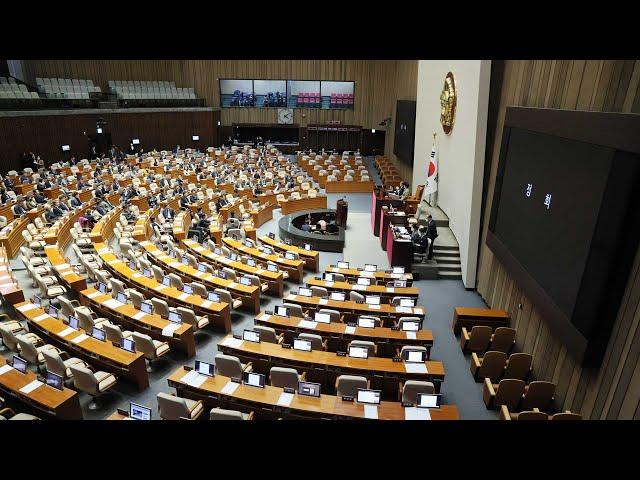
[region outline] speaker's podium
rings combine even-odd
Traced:
[[[348,204],[347,200],[342,199],[338,199],[336,206],[336,221],[337,225],[345,229],[347,224]]]

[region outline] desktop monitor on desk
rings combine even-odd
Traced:
[[[348,266],[350,265],[349,262],[339,261],[337,263],[337,268],[342,269],[347,269],[351,268]]]
[[[51,305],[48,308],[48,312],[47,310],[48,315],[54,318],[58,318],[58,309],[55,307]]]
[[[256,261],[250,258],[248,258],[247,261],[247,265],[251,267],[256,267],[257,264]]]
[[[220,298],[218,293],[214,292],[209,292],[208,294],[208,298],[207,298],[209,301],[218,303],[220,302]]]
[[[402,331],[409,331],[413,332],[421,330],[420,329],[420,322],[418,321],[405,321],[403,322],[402,323]]]
[[[248,341],[255,343],[260,343],[260,333],[252,330],[245,329],[243,332],[243,340]]]
[[[79,328],[79,323],[78,319],[74,316],[69,316],[68,319],[68,326],[75,330],[78,330]]]
[[[100,341],[105,342],[106,340],[106,332],[103,330],[99,328],[95,327],[93,327],[91,335],[94,338]]]
[[[193,285],[185,284],[183,286],[183,293],[189,294],[190,295],[194,293]]]
[[[146,269],[143,269],[143,275],[148,278],[152,278],[153,276],[152,271],[148,269],[144,268]]]
[[[130,403],[129,417],[136,420],[148,421],[152,419],[152,409],[135,403]]]
[[[106,294],[107,290],[107,287],[105,283],[99,282],[98,285],[98,289],[100,293]]]
[[[294,254],[290,252],[286,252],[284,256],[285,256],[285,259],[290,260],[295,260],[295,256]]]
[[[405,272],[405,267],[403,266],[399,266],[401,267],[394,266],[392,270],[392,273],[395,274],[404,274]]]
[[[267,266],[267,270],[275,273],[279,271],[277,265],[272,263],[268,263]]]
[[[314,315],[314,321],[320,323],[330,323],[331,319],[330,314],[317,312]]]
[[[406,353],[405,363],[425,363],[426,359],[427,352],[423,350],[407,350]]]
[[[171,311],[169,311],[168,320],[174,323],[181,324],[182,322],[181,314],[177,312]]]
[[[49,386],[56,389],[61,391],[64,390],[64,386],[63,377],[52,372],[47,371],[45,375],[45,383]]]
[[[330,297],[331,300],[340,301],[345,301],[346,297],[346,294],[343,292],[331,292]]]
[[[312,351],[312,344],[310,340],[295,338],[293,344],[293,349],[296,350],[304,351],[308,352]]]
[[[334,275],[331,273],[323,273],[323,280],[329,282],[333,282],[334,280]]]
[[[166,276],[164,276],[162,282],[163,285],[169,287],[171,286],[171,281],[170,277]]]
[[[197,268],[199,272],[205,273],[207,271],[207,267],[206,265],[202,263],[198,263],[198,267]]]
[[[354,358],[368,359],[369,350],[367,347],[351,346],[349,348],[348,356]]]
[[[256,387],[263,388],[265,387],[265,375],[249,372],[243,372],[243,382],[244,384]]]
[[[438,409],[441,405],[441,394],[432,394],[418,393],[417,396],[417,402],[416,406],[422,408],[433,408]]]
[[[288,307],[280,306],[276,306],[275,309],[275,314],[279,316],[288,317],[289,317],[289,309]]]
[[[298,291],[298,295],[308,297],[312,297],[312,293],[311,289],[302,287],[299,287]]]
[[[251,281],[252,280],[247,277],[244,276],[239,279],[239,283],[246,286],[250,286],[252,285]]]
[[[123,337],[121,341],[121,345],[120,345],[122,349],[131,353],[136,353],[135,345],[135,341],[134,341],[129,338]]]
[[[298,394],[305,396],[317,397],[321,397],[321,386],[319,383],[315,383],[303,381],[298,381]]]
[[[357,285],[368,286],[372,285],[371,284],[371,279],[367,277],[358,277],[357,281]]]
[[[28,363],[27,365],[27,361],[17,355],[13,355],[12,360],[11,366],[18,371],[22,373],[26,373]]]
[[[195,364],[195,371],[199,373],[207,376],[212,377],[215,375],[215,365],[210,363],[202,362],[196,359]]]
[[[127,298],[126,294],[122,292],[118,292],[116,296],[116,300],[119,302],[123,304],[126,304],[127,302]]]
[[[365,264],[364,269],[365,271],[370,272],[376,272],[377,270],[377,265],[369,264]]]
[[[189,265],[189,259],[185,256],[184,255],[181,259],[181,263],[184,265]]]
[[[376,405],[380,404],[381,396],[381,391],[379,390],[362,389],[358,389],[357,394],[357,402],[367,404]]]
[[[362,316],[358,318],[358,326],[364,328],[375,328],[376,324],[375,319],[374,319],[370,317]]]
[[[150,302],[144,301],[145,302],[141,302],[141,308],[140,306],[141,311],[147,314],[152,314],[153,312],[153,306]]]
[[[367,295],[365,298],[365,303],[368,305],[380,305],[380,296],[374,295]]]

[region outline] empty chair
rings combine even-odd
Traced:
[[[232,378],[242,378],[244,372],[252,372],[252,363],[242,364],[238,358],[234,356],[219,353],[215,355],[215,360],[216,370],[220,375]]]
[[[304,318],[308,315],[308,311],[303,311],[302,307],[299,305],[291,303],[283,302],[283,306],[288,308],[291,316],[300,318]]]
[[[341,316],[339,311],[331,309],[319,309],[318,312],[321,313],[328,314],[330,317],[330,321],[333,322],[337,322],[344,323],[344,316]]]
[[[547,414],[538,410],[524,411],[517,413],[511,413],[506,405],[502,405],[500,408],[500,418],[503,420],[540,420],[547,421],[549,418]]]
[[[236,272],[230,268],[228,267],[223,267],[222,271],[223,270],[226,273],[228,281],[229,280],[236,281],[237,279]]]
[[[90,334],[94,327],[102,328],[102,324],[109,321],[105,318],[101,317],[97,317],[88,307],[83,306],[77,308],[74,310],[75,314],[79,321],[79,326],[86,332]]]
[[[129,295],[132,302],[132,303],[136,309],[140,310],[141,307],[141,303],[145,301],[145,299],[143,295],[137,291],[130,288]]]
[[[399,393],[399,400],[406,403],[417,404],[417,400],[418,394],[435,394],[435,387],[433,383],[429,382],[413,380],[407,380],[404,384],[400,384]]]
[[[184,285],[181,279],[178,275],[174,273],[170,273],[168,276],[170,279],[171,286],[180,290],[182,290],[184,286]]]
[[[47,286],[42,278],[38,275],[36,275],[36,282],[38,285],[42,298],[47,300],[51,303],[52,300],[67,292],[66,288],[60,285],[51,285]]]
[[[482,352],[486,351],[491,340],[492,330],[490,326],[475,326],[471,329],[471,333],[468,332],[465,327],[462,327],[461,339],[460,344],[463,352],[467,351],[476,352]]]
[[[18,339],[15,334],[11,327],[4,322],[0,324],[0,334],[2,338],[3,343],[7,349],[15,353],[19,353],[20,349]],[[44,345],[42,339],[33,333],[24,333],[20,335],[24,341],[28,341],[37,347],[37,346]]]
[[[349,300],[357,302],[362,303],[366,300],[365,299],[364,295],[354,291],[351,291],[349,294]]]
[[[310,287],[313,296],[318,297],[324,298],[328,298],[329,296],[327,289],[323,287],[316,286],[312,286]]]
[[[503,375],[507,361],[507,357],[506,353],[499,351],[488,351],[480,358],[475,351],[474,353],[473,351],[470,365],[470,369],[473,376],[476,381],[482,381],[486,378],[488,378],[492,381],[496,381]]]
[[[208,292],[206,288],[203,284],[196,282],[194,282],[190,284],[193,288],[194,294],[198,295],[201,297],[206,299],[208,295]]]
[[[252,285],[256,286],[260,288],[261,292],[265,292],[268,288],[269,287],[267,283],[263,284],[260,281],[259,277],[255,275],[250,274],[246,274],[242,277],[249,279]]]
[[[163,270],[159,267],[156,265],[152,265],[152,269],[153,275],[156,281],[160,283],[162,283],[163,279],[165,275]]]
[[[168,353],[170,349],[168,343],[152,339],[149,335],[144,334],[137,332],[133,332],[132,339],[135,341],[136,351],[142,352],[148,362],[147,372],[152,372],[152,362],[160,358]]]
[[[221,288],[217,288],[213,291],[218,294],[222,302],[227,303],[234,309],[239,309],[242,305],[242,301],[238,299],[233,299],[229,291]]]
[[[347,375],[341,375],[337,377],[335,384],[336,392],[337,397],[347,396],[356,398],[358,389],[368,389],[370,384],[367,378],[361,376]]]
[[[403,323],[408,322],[417,322],[422,323],[421,318],[417,317],[400,317],[398,320],[397,325],[401,330],[402,328]]]
[[[270,370],[270,385],[281,388],[292,388],[296,390],[298,389],[298,382],[304,380],[304,373],[301,377],[296,370],[292,368],[287,368],[274,366]]]
[[[283,334],[278,335],[275,330],[271,327],[259,325],[254,325],[252,330],[259,332],[261,342],[280,344],[283,342],[284,336]]]
[[[93,398],[88,408],[91,410],[95,410],[99,408],[97,401],[98,397],[106,392],[115,386],[117,382],[116,377],[112,374],[107,372],[101,371],[92,372],[89,368],[77,364],[69,367],[73,375],[73,379],[75,388],[88,394]]]
[[[499,351],[508,354],[511,350],[515,344],[516,330],[512,328],[506,327],[498,327],[496,329],[491,337],[490,345],[487,349],[494,351]]]
[[[361,315],[358,317],[358,321],[361,319],[365,319],[370,320],[374,322],[374,327],[381,327],[382,325],[382,320],[378,317],[367,315]]]
[[[532,371],[532,367],[533,355],[526,353],[515,353],[509,356],[503,376],[503,378],[519,379],[526,382],[528,379]]]
[[[71,300],[65,297],[61,296],[57,299],[60,301],[61,313],[67,317],[75,314],[75,309],[81,306],[77,300]]]
[[[47,344],[36,347],[29,338],[23,335],[16,335],[16,337],[20,351],[20,356],[30,364],[36,366],[38,372],[45,363],[45,357],[43,356],[43,352],[54,352],[59,355],[61,353],[59,349],[53,345]]]
[[[550,420],[582,420],[582,415],[578,413],[572,413],[571,411],[567,410],[568,411],[557,413],[556,413],[550,416]]]
[[[376,356],[377,352],[377,347],[375,343],[370,341],[356,340],[352,340],[348,345],[349,349],[351,346],[356,347],[367,348],[369,357]]]
[[[193,420],[197,419],[204,411],[203,402],[200,400],[196,401],[176,396],[162,392],[157,394],[158,406],[161,418],[165,420],[178,420],[182,418],[187,418]]]
[[[120,280],[115,278],[111,278],[110,281],[112,292],[115,297],[119,293],[123,293],[128,299],[130,296],[130,292],[136,289],[126,288],[125,284]]]
[[[164,318],[168,318],[170,313],[177,311],[175,307],[170,307],[165,300],[154,297],[153,296],[150,300],[153,306],[153,311]]]
[[[177,312],[181,314],[181,318],[183,322],[192,325],[195,331],[204,328],[211,323],[206,316],[197,316],[193,310],[188,308],[182,307],[176,307]],[[202,296],[206,298],[206,294]]]
[[[240,421],[245,420],[254,420],[254,412],[252,411],[249,413],[244,413],[239,411],[217,408],[212,408],[210,412],[210,420],[236,420]]]
[[[64,381],[71,380],[73,379],[73,373],[70,367],[76,365],[82,366],[88,368],[89,366],[83,360],[74,357],[70,357],[63,361],[61,354],[53,350],[46,350],[41,352],[44,358],[46,371],[62,376]]]
[[[101,329],[105,330],[107,340],[111,342],[115,345],[121,345],[123,338],[128,338],[132,336],[133,332],[129,331],[122,331],[120,326],[111,323],[107,321],[102,323],[100,327]]]
[[[541,410],[547,410],[551,405],[554,399],[555,386],[552,382],[544,381],[533,381],[525,387],[525,391],[520,406],[519,405],[520,410],[532,410],[533,408],[537,408]]]
[[[525,381],[514,379],[502,379],[497,385],[492,383],[490,379],[485,377],[483,389],[483,400],[487,408],[498,408],[502,405],[506,405],[511,410],[515,410],[522,398],[525,388]]]
[[[400,350],[396,350],[397,355],[402,359],[405,360],[408,358],[409,352],[414,351],[422,351],[427,352],[427,356],[428,356],[428,352],[427,348],[423,346],[413,345],[404,345]]]
[[[391,305],[396,306],[400,306],[401,302],[401,300],[405,300],[407,299],[411,300],[411,297],[410,297],[397,296],[393,297],[390,303]]]

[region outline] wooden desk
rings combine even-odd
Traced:
[[[23,374],[13,368],[0,376],[0,390],[9,398],[14,398],[22,403],[32,407],[46,416],[64,420],[82,420],[83,418],[79,400],[79,396],[76,391],[66,388],[59,390],[44,384],[26,394],[19,390],[37,379],[37,375],[29,370]],[[8,363],[6,359],[0,356],[0,368]]]
[[[258,238],[261,242],[274,248],[274,250],[282,252],[293,252],[298,254],[301,259],[303,259],[307,268],[315,272],[319,271],[319,251],[308,250],[292,245],[287,245],[287,244],[271,238],[267,234]]]
[[[206,315],[214,326],[221,328],[226,332],[231,332],[230,305],[222,302],[218,303],[209,301],[197,295],[187,295],[173,287],[167,287],[159,283],[155,279],[145,277],[139,272],[130,268],[128,264],[117,258],[105,244],[95,244],[96,251],[102,260],[104,268],[128,285],[141,291],[147,298],[156,297],[163,299],[171,306],[182,306],[193,309],[199,315]]]
[[[44,189],[43,193],[46,198],[51,199],[57,199],[60,195],[60,190],[61,190],[60,186],[55,185],[49,188]]]
[[[132,205],[137,206],[140,211],[140,212],[144,212],[150,209],[150,208],[147,197],[140,197],[136,196],[131,199],[131,203]]]
[[[316,278],[310,278],[307,282],[308,287],[315,286],[326,288],[329,292],[332,291],[345,292],[348,296],[351,291],[364,295],[378,295],[381,299],[381,303],[390,303],[393,297],[401,296],[402,297],[418,298],[420,292],[418,288],[412,287],[398,288],[400,287],[388,287],[381,285],[362,286],[355,284],[351,284],[347,282],[330,282],[323,280],[319,280]]]
[[[384,192],[379,192],[374,190],[372,197],[372,211],[371,213],[372,229],[375,236],[379,236],[380,234],[381,212],[382,206],[393,206],[395,209],[401,206],[403,202],[400,200],[395,200],[384,197]]]
[[[411,272],[402,274],[395,274],[390,272],[377,270],[376,272],[371,272],[376,281],[386,284],[386,282],[392,282],[395,280],[404,280],[407,282],[407,286],[411,286],[413,281],[413,276]],[[333,266],[325,267],[325,272],[342,274],[345,278],[356,279],[361,276],[362,276],[363,270],[356,268],[350,268],[346,269]]]
[[[168,342],[171,348],[180,350],[190,358],[194,356],[196,352],[194,334],[194,329],[190,324],[184,323],[169,336],[163,335],[163,329],[172,324],[169,320],[163,318],[157,314],[146,314],[136,309],[133,305],[120,303],[108,294],[102,294],[93,288],[89,288],[79,292],[80,304],[89,306],[95,311],[101,312],[105,316],[113,320],[118,324],[150,336],[156,340]],[[139,319],[133,318],[138,315]]]
[[[90,201],[93,197],[93,190],[89,188],[88,188],[79,192],[79,193],[78,197],[80,201],[84,203]]]
[[[116,207],[101,218],[94,226],[89,235],[92,243],[97,243],[108,242],[113,235],[114,227],[119,219],[121,211],[121,207]]]
[[[30,326],[30,330],[48,339],[52,343],[71,355],[82,359],[98,369],[111,372],[119,379],[123,378],[134,382],[140,391],[150,386],[144,357],[141,352],[132,353],[115,346],[108,341],[103,342],[88,336],[77,344],[72,341],[85,333],[81,328],[63,337],[59,335],[68,328],[60,319],[54,318],[46,314],[45,310],[29,302],[24,302],[14,306],[18,317],[26,319]],[[40,321],[35,318],[42,318]]]
[[[86,278],[76,272],[62,253],[57,243],[54,245],[47,245],[45,248],[45,252],[49,261],[56,273],[57,277],[61,279],[62,283],[70,289],[78,292],[87,288]]]
[[[369,315],[379,317],[385,326],[391,326],[402,317],[416,316],[423,320],[425,314],[425,310],[423,306],[409,307],[395,307],[388,304],[381,304],[378,309],[366,304],[362,304],[347,300],[343,301],[339,301],[317,297],[307,297],[293,294],[289,294],[284,298],[284,302],[297,304],[313,312],[326,308],[336,310],[345,315],[345,321],[357,321],[357,317],[361,315]],[[410,313],[405,311],[410,309]]]
[[[228,290],[234,299],[237,298],[241,300],[243,305],[257,313],[260,308],[260,299],[261,289],[253,285],[249,286],[241,284],[231,280],[223,279],[208,272],[201,272],[189,265],[185,265],[176,259],[171,257],[161,250],[154,244],[148,241],[144,241],[139,244],[149,255],[150,260],[159,266],[179,275],[185,282],[201,282],[213,288],[220,288]]]
[[[374,185],[374,181],[345,181],[342,179],[337,181],[325,182],[324,186],[326,193],[368,193],[373,191]]]
[[[253,267],[238,261],[234,261],[222,255],[219,255],[195,242],[191,240],[183,240],[182,243],[187,249],[192,254],[198,259],[205,262],[212,262],[219,267],[228,267],[238,272],[249,274],[257,276],[268,285],[268,291],[280,297],[283,297],[284,285],[284,276],[282,272],[271,272],[262,266],[258,267]]]
[[[388,227],[386,235],[387,237],[386,247],[387,255],[390,265],[395,266],[401,266],[405,268],[405,270],[410,270],[413,262],[413,242],[409,239],[405,239],[394,233],[393,229]]]
[[[174,236],[178,242],[186,238],[187,238],[189,229],[191,224],[191,215],[189,210],[178,212],[174,219],[172,226],[172,232]]]
[[[273,211],[275,207],[275,202],[273,203],[269,203],[263,204],[258,210],[252,209],[250,211],[254,225],[257,228],[269,221],[273,219]]]
[[[306,352],[285,348],[278,344],[262,342],[256,343],[234,339],[230,334],[218,343],[218,350],[226,354],[236,356],[243,362],[252,362],[254,372],[268,375],[271,366],[282,366],[296,368],[299,373],[307,372],[307,380],[323,384],[323,391],[334,391],[335,381],[338,376],[344,374],[361,375],[371,380],[371,388],[385,391],[393,396],[397,396],[398,388],[398,382],[409,380],[433,381],[437,391],[445,377],[445,371],[442,362],[436,361],[424,361],[425,373],[408,373],[406,362],[395,362],[391,358],[375,357],[364,359],[339,356],[332,352],[318,351]],[[237,346],[231,342],[238,342]]]
[[[289,199],[280,202],[281,212],[283,216],[297,211],[313,209],[327,209],[327,197],[323,195],[319,195],[312,198],[310,197],[306,197],[298,199]]]
[[[299,333],[310,333],[319,335],[328,340],[327,350],[332,352],[339,351],[347,351],[347,344],[353,340],[373,341],[378,347],[377,357],[392,357],[396,355],[396,349],[406,345],[427,347],[428,359],[430,355],[430,351],[434,341],[432,330],[420,330],[416,332],[406,332],[383,327],[369,328],[355,327],[354,333],[347,333],[348,325],[340,322],[322,323],[316,322],[314,327],[299,324],[304,319],[297,317],[284,317],[262,313],[253,320],[255,324],[268,326],[273,328],[279,333],[285,333],[285,343],[293,344],[293,339],[297,337]]]
[[[475,326],[489,326],[494,329],[500,327],[509,327],[510,319],[508,312],[502,310],[498,310],[485,308],[455,307],[454,310],[452,327],[455,335],[459,335],[463,326],[469,330]]]
[[[316,419],[320,418],[333,419],[364,419],[364,406],[355,402],[346,402],[336,396],[323,394],[319,397],[309,397],[296,394],[290,404],[284,407],[277,404],[283,389],[267,385],[263,389],[240,384],[231,395],[223,394],[223,388],[230,382],[230,378],[218,375],[208,378],[198,388],[181,381],[187,371],[184,367],[179,367],[168,379],[169,386],[176,389],[179,397],[201,400],[208,407],[230,408],[245,411],[253,410],[259,419],[264,418],[270,419],[281,418],[291,419],[300,418]],[[378,407],[378,420],[405,420],[405,411],[400,402],[382,401]],[[460,419],[456,405],[444,405],[439,409],[429,409],[431,420],[455,420]],[[123,416],[116,413],[109,419],[122,419]]]
[[[32,191],[36,188],[34,183],[26,183],[28,184],[24,184],[16,185],[15,184],[14,189],[17,195],[21,195],[23,196]]]
[[[20,248],[25,242],[24,238],[21,231],[25,230],[30,220],[27,216],[21,218],[17,218],[4,227],[4,232],[0,234],[0,246],[4,247],[9,258],[15,257]]]
[[[229,237],[225,237],[221,240],[227,247],[239,253],[247,255],[253,258],[261,260],[263,262],[269,261],[278,264],[279,268],[288,272],[290,279],[302,284],[303,276],[303,267],[305,262],[301,260],[289,260],[274,254],[266,254],[255,248],[251,248],[244,245],[240,242]]]

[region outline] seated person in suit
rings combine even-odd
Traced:
[[[35,191],[33,197],[35,200],[37,204],[42,204],[47,203],[47,198],[39,191]]]
[[[58,200],[54,200],[53,203],[52,210],[55,215],[57,218],[61,217],[65,214],[65,210],[61,209],[61,204]]]
[[[417,242],[412,235],[413,249],[415,253],[426,253],[430,241],[427,235],[427,226],[420,226],[418,230]]]
[[[11,198],[7,193],[6,189],[3,187],[4,188],[0,188],[0,202],[3,204],[5,204],[11,200]]]
[[[3,182],[5,186],[6,189],[13,190],[14,188],[14,183],[8,176],[4,178]]]
[[[58,206],[63,212],[63,214],[69,211],[71,211],[70,210],[66,202],[67,202],[67,197],[63,195],[62,195],[59,197]]]
[[[183,209],[187,209],[190,202],[189,201],[188,197],[185,195],[184,195],[180,198],[179,202],[180,208]]]
[[[198,201],[198,197],[196,191],[192,191],[191,196],[190,194],[189,199],[190,203],[195,203]]]
[[[49,204],[45,205],[45,210],[44,214],[46,222],[49,223],[54,223],[57,217],[53,211],[52,207]]]
[[[321,231],[326,231],[327,223],[325,219],[321,218],[317,223],[317,229],[319,229]]]
[[[167,206],[168,207],[162,208],[161,212],[166,221],[172,221],[175,216],[175,213],[173,209]]]
[[[305,219],[305,223],[301,226],[301,230],[308,232],[312,230],[310,223],[310,221],[307,217],[307,219]]]
[[[25,203],[25,201],[23,198],[19,198],[16,204],[12,208],[14,215],[17,216],[21,217],[25,215],[27,211]]]
[[[20,176],[19,178],[21,183],[24,184],[30,184],[31,182],[31,178],[23,172]]]
[[[71,205],[75,208],[80,207],[82,204],[83,203],[79,198],[77,193],[73,193],[70,200]]]

